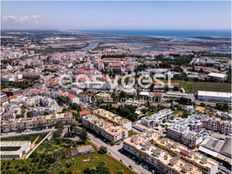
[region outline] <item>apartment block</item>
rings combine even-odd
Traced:
[[[129,120],[113,113],[108,111],[104,109],[96,109],[98,110],[94,110],[93,113],[93,114],[97,116],[105,119],[115,124],[117,124],[125,128],[129,131],[132,130],[132,122]]]
[[[82,123],[84,127],[92,130],[96,133],[104,137],[110,141],[113,142],[117,142],[124,139],[128,137],[128,129],[125,128],[121,126],[115,124],[102,118],[95,115],[87,115],[82,118]]]
[[[142,118],[141,121],[142,124],[148,127],[151,127],[156,126],[154,125],[160,122],[164,119],[168,119],[166,120],[171,119],[169,118],[173,115],[173,111],[169,109],[164,109],[160,111],[151,116],[147,116]]]
[[[22,131],[28,129],[40,129],[55,126],[58,122],[62,122],[64,124],[69,124],[72,122],[73,118],[72,114],[70,113],[61,113],[63,114],[48,115],[44,116],[40,116],[29,118],[22,118],[16,119],[13,121],[1,121],[1,132],[5,133],[6,132],[11,132]]]
[[[184,146],[170,140],[166,138],[162,138],[159,134],[152,131],[149,131],[144,133],[130,137],[124,140],[124,144],[123,148],[127,151],[136,156],[155,167],[159,173],[177,174],[181,173],[194,174],[205,172],[203,173],[216,174],[218,171],[218,163],[215,161],[200,154],[196,152],[190,151]]]
[[[180,120],[177,122],[172,124],[167,128],[167,132],[166,133],[168,138],[170,138],[187,146],[191,148],[193,148],[200,144],[208,135],[209,134],[205,131],[204,126],[203,120],[205,120],[205,118],[203,115],[195,114],[190,116],[188,117],[190,118]]]
[[[232,133],[232,125],[231,121],[227,120],[222,120],[218,118],[213,117],[215,118],[210,118],[204,121],[205,128],[208,130],[214,131],[215,132],[219,132],[223,134],[228,135]]]

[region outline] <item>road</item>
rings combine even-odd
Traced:
[[[0,138],[10,137],[15,136],[19,136],[33,134],[44,133],[56,130],[57,129],[52,128],[50,129],[45,129],[37,131],[31,131],[18,133],[16,132],[6,133],[0,134]]]
[[[121,160],[125,166],[129,167],[129,165],[132,166],[133,169],[132,170],[137,173],[140,174],[150,174],[152,173],[145,169],[141,166],[137,164],[132,160],[126,156],[120,153],[121,152],[117,151],[123,147],[123,143],[121,141],[120,145],[116,145],[112,146],[107,144],[100,139],[96,137],[89,133],[88,134],[88,138],[95,144],[99,146],[103,146],[107,147],[107,150],[110,155],[119,161]]]

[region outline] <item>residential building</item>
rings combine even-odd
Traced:
[[[194,101],[194,96],[195,95],[191,94],[184,93],[171,91],[166,93],[165,92],[162,96],[162,100],[164,101],[169,100],[180,100],[182,98],[188,99],[192,101]]]
[[[113,113],[108,111],[104,109],[97,109],[93,111],[93,115],[94,114],[99,117],[103,118],[109,121],[115,123],[113,124],[117,124],[125,128],[129,131],[132,130],[132,122],[129,120]]]
[[[0,148],[1,148],[0,155],[1,159],[18,159],[22,158],[30,151],[32,147],[31,146],[31,142],[29,141],[1,141]],[[6,148],[12,148],[11,147],[13,148],[17,147],[17,150],[3,150]]]
[[[162,138],[159,134],[153,131],[149,131],[144,133],[127,138],[122,142],[124,143],[123,148],[127,151],[143,160],[151,165],[157,169],[158,173],[167,173],[171,174],[186,173],[190,174],[203,173],[201,172],[212,174],[216,174],[218,171],[218,163],[215,161],[200,154],[196,152],[186,150],[186,147],[170,140],[166,138]]]
[[[162,110],[150,116],[143,117],[141,120],[141,124],[142,124],[148,127],[152,127],[156,125],[155,124],[159,123],[163,120],[166,119],[166,120],[170,119],[173,114],[173,111],[169,109],[165,109],[163,110]]]
[[[193,148],[200,144],[208,135],[206,131],[204,129],[204,122],[203,124],[204,117],[200,115],[196,114],[191,116],[187,119],[183,119],[177,122],[170,125],[167,129],[166,133],[168,138],[172,139],[185,145],[191,148]]]
[[[121,126],[119,126],[113,123],[95,115],[89,115],[82,117],[82,123],[84,127],[90,129],[96,133],[104,137],[110,141],[113,142],[117,142],[124,139],[128,137],[128,130],[125,128]]]
[[[72,114],[70,113],[61,113],[63,114],[48,115],[44,116],[40,116],[29,118],[22,118],[16,119],[13,121],[1,121],[1,132],[5,133],[8,132],[14,132],[21,131],[29,129],[41,129],[54,126],[59,122],[61,122],[64,124],[69,124],[72,122],[73,118]]]
[[[210,131],[218,132],[222,134],[228,135],[232,133],[232,125],[231,121],[227,120],[221,120],[220,118],[212,117],[214,118],[210,118],[206,120],[204,120],[204,125],[207,130],[212,130]]]

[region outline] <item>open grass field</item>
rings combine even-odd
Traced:
[[[66,147],[70,142],[66,141],[62,142],[59,142],[52,140],[43,142],[29,158],[24,160],[2,160],[1,171],[2,174],[9,174],[13,173],[17,174],[24,173],[47,174],[45,173],[57,174],[61,174],[61,173],[65,174],[71,171],[71,173],[76,174],[82,174],[86,168],[95,168],[100,163],[104,162],[106,166],[112,174],[116,174],[120,172],[124,174],[133,174],[133,172],[118,161],[113,158],[107,154],[99,154],[96,152],[89,154],[82,155],[70,158],[67,158],[63,155],[55,157],[55,160],[51,161],[48,157],[58,152],[61,152],[66,149]]]
[[[231,92],[231,84],[229,83],[222,83],[206,82],[192,82],[192,86],[194,91],[202,90],[205,91],[203,90],[208,91],[212,91],[227,92]]]
[[[6,174],[35,173],[39,173],[43,174],[47,173],[56,174],[62,173],[66,173],[71,170],[73,174],[83,174],[83,171],[87,168],[93,168],[97,166],[100,162],[104,162],[106,166],[112,174],[117,174],[117,172],[121,172],[124,174],[133,174],[133,172],[131,171],[119,162],[114,159],[108,155],[106,154],[98,154],[96,151],[95,153],[84,155],[79,156],[68,159],[66,159],[58,160],[49,167],[40,165],[40,162],[34,163],[30,158],[26,160],[3,160],[2,163],[1,168],[1,172],[2,174]],[[67,164],[71,164],[71,166],[67,168]]]
[[[182,88],[184,88],[187,93],[194,93],[198,91],[198,90],[209,91],[227,92],[231,92],[231,84],[229,83],[223,83],[207,82],[201,82],[185,81],[177,80],[173,80],[172,83],[179,83]]]

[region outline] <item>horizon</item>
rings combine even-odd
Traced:
[[[180,2],[176,1],[162,2],[153,1],[145,2],[117,2],[113,1],[109,2],[82,2],[78,1],[72,2],[49,1],[45,2],[22,2],[2,1],[2,16],[1,20],[2,26],[2,30],[84,30],[231,30],[231,9],[230,2],[205,2]],[[51,11],[49,7],[53,7],[53,11]]]
[[[132,29],[125,29],[121,28],[117,29],[100,29],[96,28],[92,29],[57,29],[53,28],[43,29],[14,29],[9,28],[5,29],[1,29],[1,31],[143,31],[141,30],[148,31],[227,31],[232,32],[231,29],[145,29],[147,28],[136,29],[130,28]]]

